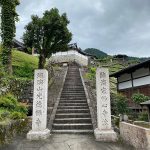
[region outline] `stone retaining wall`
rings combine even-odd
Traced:
[[[48,117],[47,115],[48,122],[48,126],[52,125],[52,123],[50,119],[51,115],[55,105],[57,102],[57,100],[60,94],[60,92],[63,87],[64,79],[67,71],[67,67],[60,67],[56,70],[55,68],[53,82],[49,87],[48,96]],[[49,128],[50,130],[50,127]]]
[[[150,129],[145,128],[131,124],[124,122],[120,122],[120,134],[123,140],[129,144],[133,146],[137,149],[142,150],[150,150]]]

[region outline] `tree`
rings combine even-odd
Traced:
[[[2,35],[1,33],[2,39],[3,48],[2,55],[2,62],[5,67],[7,72],[11,74],[12,72],[12,65],[11,58],[12,52],[11,54],[13,39],[15,36],[16,29],[15,22],[18,21],[18,14],[16,12],[16,6],[19,5],[19,0],[0,0],[0,5],[2,8],[2,14],[1,19],[2,17],[1,27]]]
[[[122,114],[126,114],[129,110],[128,111],[127,98],[125,96],[119,93],[113,93],[111,94],[112,108],[113,110],[112,111],[117,115]]]
[[[32,21],[27,24],[29,25],[26,25],[25,30],[26,30],[23,36],[23,40],[26,46],[31,48],[33,47],[38,50],[39,54],[39,68],[44,68],[45,62],[46,62],[46,58],[50,57],[52,53],[59,51],[67,50],[68,46],[67,46],[70,41],[71,41],[72,35],[69,31],[67,27],[67,26],[69,23],[66,13],[63,13],[61,16],[57,8],[54,8],[49,11],[45,11],[43,15],[44,16],[40,18],[36,15],[34,15],[31,17]]]
[[[139,104],[143,102],[148,101],[150,98],[150,97],[143,95],[145,94],[139,93],[134,93],[131,98],[132,99],[134,103]]]

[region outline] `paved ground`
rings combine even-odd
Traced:
[[[17,137],[15,141],[13,143],[3,147],[0,147],[0,150],[132,150],[134,149],[129,146],[125,145],[118,142],[119,143],[112,143],[96,142],[93,135],[84,135],[66,134],[52,134],[49,139],[42,141],[29,141],[24,137]]]

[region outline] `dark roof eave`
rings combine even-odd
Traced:
[[[148,60],[147,60],[141,63],[131,66],[128,67],[117,72],[110,75],[110,77],[119,77],[121,74],[133,72],[134,71],[138,68],[148,66],[150,65],[150,59]]]

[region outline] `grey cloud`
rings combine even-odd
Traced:
[[[73,34],[73,42],[77,42],[79,46],[83,49],[90,47],[94,47],[102,50],[110,54],[116,54],[121,53],[134,56],[150,56],[150,33],[150,1],[148,0],[93,0],[58,0],[21,0],[21,5],[17,9],[20,16],[20,21],[17,25],[17,38],[19,39],[24,31],[24,27],[30,20],[30,16],[33,14],[37,14],[41,16],[43,12],[47,9],[51,9],[53,7],[57,7],[61,13],[66,12],[70,21],[69,28]]]

